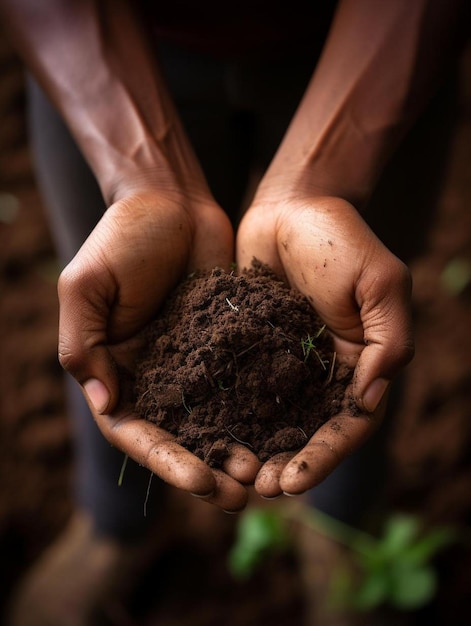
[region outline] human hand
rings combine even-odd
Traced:
[[[376,237],[351,204],[339,197],[317,197],[307,199],[263,202],[258,198],[242,219],[236,241],[238,267],[249,267],[254,256],[267,265],[308,298],[331,332],[338,361],[355,368],[352,384],[347,388],[344,406],[348,408],[348,397],[352,395],[361,414],[354,414],[346,408],[320,428],[298,454],[281,454],[266,462],[257,475],[254,488],[264,497],[274,497],[282,493],[299,494],[322,482],[345,457],[362,445],[380,424],[384,411],[384,401],[389,383],[413,355],[409,302],[411,287],[408,270]]]
[[[168,194],[164,197],[152,191],[123,197],[109,208],[73,260],[64,270],[59,281],[60,318],[59,327],[59,356],[62,366],[72,374],[83,387],[95,419],[104,436],[115,446],[171,484],[200,496],[226,510],[240,510],[245,504],[248,495],[240,482],[253,482],[259,464],[247,451],[236,448],[226,466],[226,472],[211,470],[205,463],[177,444],[169,433],[139,418],[126,403],[119,387],[118,369],[131,368],[142,341],[143,328],[157,312],[167,295],[181,277],[197,268],[229,267],[233,257],[233,232],[227,217],[214,202]]]

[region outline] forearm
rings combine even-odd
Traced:
[[[295,193],[332,195],[343,197],[359,207],[366,202],[378,177],[391,154],[420,112],[456,51],[458,23],[461,2],[413,0],[389,0],[383,3],[372,0],[342,0],[340,4],[320,61],[282,143],[260,187],[260,196],[264,198],[278,189],[290,189]]]
[[[19,52],[64,118],[96,176],[106,200],[110,203],[136,187],[157,185],[172,191],[186,185],[196,194],[206,192],[204,177],[186,137],[153,57],[144,30],[126,1],[68,0],[3,0],[0,4]]]

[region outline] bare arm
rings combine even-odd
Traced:
[[[386,162],[422,109],[460,49],[462,38],[461,25],[466,19],[465,3],[461,0],[384,0],[341,0],[319,63],[283,141],[260,189],[261,194],[277,187],[310,194],[339,196],[360,207],[366,202]]]
[[[17,48],[29,67],[65,119],[95,174],[106,199],[110,203],[129,191],[128,187],[140,182],[143,186],[164,185],[172,189],[189,184],[196,194],[199,190],[207,193],[202,173],[182,128],[149,45],[143,25],[132,9],[132,3],[121,0],[46,0],[42,2],[31,0],[2,0],[0,5]]]

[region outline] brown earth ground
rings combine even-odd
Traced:
[[[56,357],[57,309],[56,289],[57,265],[48,227],[33,177],[25,127],[22,65],[0,36],[0,377],[0,568],[1,610],[5,605],[12,587],[31,562],[49,545],[65,525],[72,511],[70,480],[74,467],[69,424],[66,417],[60,369]],[[402,399],[395,408],[389,450],[393,469],[388,489],[390,510],[401,508],[417,513],[431,523],[453,523],[466,530],[471,513],[471,288],[469,272],[471,258],[471,46],[467,47],[459,65],[459,100],[453,119],[451,144],[446,159],[445,177],[433,219],[426,232],[425,245],[411,265],[414,281],[414,307],[417,355],[404,374]],[[179,562],[179,571],[170,570],[163,594],[159,596],[160,606],[141,623],[174,626],[272,624],[301,624],[305,618],[305,599],[301,591],[299,567],[296,560],[279,558],[262,569],[254,585],[235,584],[225,570],[225,556],[235,523],[234,518],[181,494],[174,494],[172,534],[164,559],[169,563]],[[441,585],[435,602],[426,610],[407,617],[410,624],[471,624],[471,550],[469,544],[447,552],[440,561]],[[102,623],[130,624],[117,617]],[[197,579],[191,574],[197,566]]]

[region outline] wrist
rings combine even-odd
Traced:
[[[105,201],[108,206],[126,197],[144,194],[157,194],[170,200],[184,204],[188,210],[191,206],[214,201],[203,176],[197,171],[189,171],[183,172],[169,163],[164,163],[157,161],[143,163],[141,159],[133,159],[122,158],[107,162],[96,175]]]
[[[71,116],[71,125],[101,189],[105,201],[108,205],[130,194],[152,191],[172,195],[184,194],[199,197],[207,197],[210,193],[204,175],[193,151],[177,118],[169,115],[160,132],[152,132],[143,125],[136,123],[133,115],[128,111],[120,117],[115,113],[105,122],[102,117],[95,116],[93,108],[84,107],[75,116]]]
[[[380,149],[377,143],[365,139],[359,142],[358,137],[350,137],[345,128],[335,137],[324,136],[308,145],[291,145],[287,142],[281,145],[279,150],[261,182],[257,193],[258,197],[277,196],[281,194],[285,197],[298,198],[307,198],[326,196],[342,198],[360,209],[367,203],[387,158],[387,151],[382,145]]]

